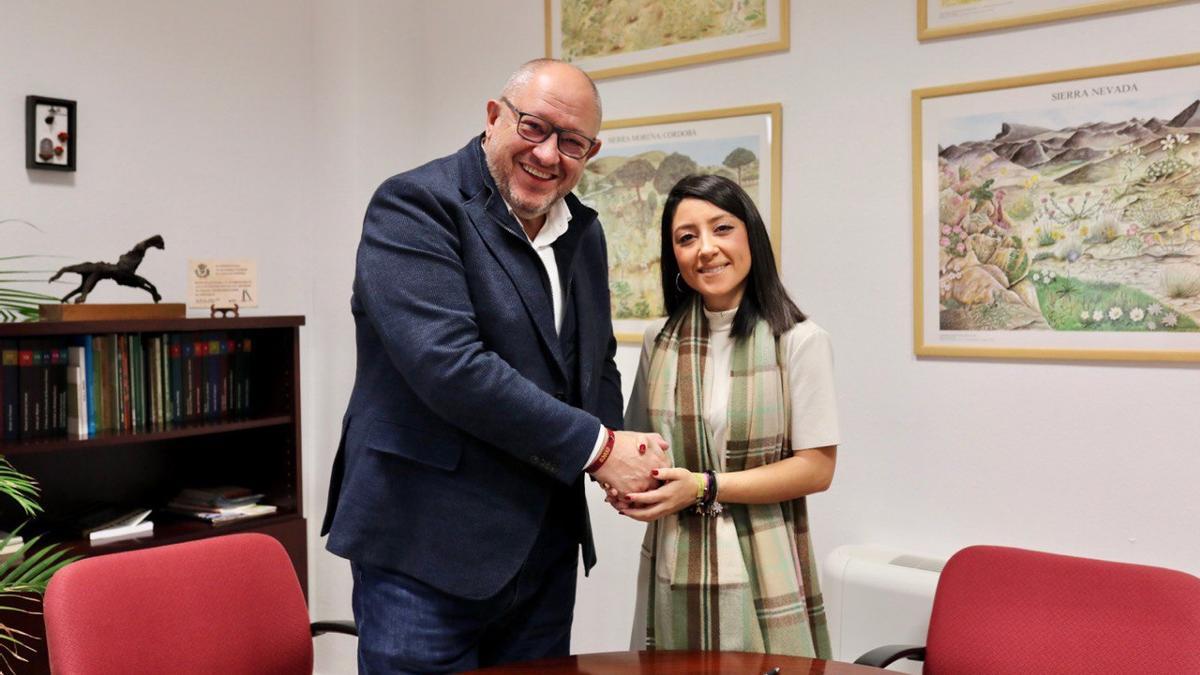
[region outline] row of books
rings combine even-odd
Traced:
[[[249,336],[236,332],[220,331],[207,333],[131,333],[11,340],[0,340],[0,439],[9,440],[54,436],[88,438],[100,432],[127,432],[161,428],[180,423],[241,417],[250,414],[252,341]]]

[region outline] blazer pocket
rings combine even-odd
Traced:
[[[460,440],[453,437],[426,429],[416,428],[384,420],[374,420],[371,425],[365,443],[367,447],[377,451],[401,457],[426,466],[452,472],[457,468],[462,455],[462,444]]]

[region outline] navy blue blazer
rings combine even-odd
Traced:
[[[517,221],[508,211],[485,164],[479,136],[458,152],[387,180],[378,188],[368,208],[359,245],[351,305],[356,327],[357,370],[334,465],[322,534],[329,534],[327,550],[354,561],[403,573],[462,598],[489,598],[514,576],[530,552],[554,490],[577,483],[602,425],[621,428],[622,402],[611,321],[605,239],[595,213],[569,194],[565,199],[572,216],[568,231],[553,244],[564,282],[564,302],[573,302],[579,333],[577,352],[581,409],[566,404],[567,374],[556,330],[546,273]],[[596,561],[584,504],[581,527],[586,568]]]

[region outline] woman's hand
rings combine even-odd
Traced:
[[[649,491],[627,495],[628,503],[622,504],[621,513],[640,521],[649,522],[667,515],[673,514],[696,503],[698,488],[696,474],[683,468],[661,468],[652,475],[662,482],[662,486]]]

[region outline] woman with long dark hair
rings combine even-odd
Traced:
[[[754,203],[736,182],[712,174],[684,177],[668,194],[662,218],[662,290],[668,317],[664,326],[647,329],[638,374],[625,418],[628,428],[650,428],[669,441],[675,466],[656,471],[661,487],[614,502],[624,514],[650,523],[642,547],[635,643],[644,621],[644,644],[647,648],[733,650],[831,657],[828,635],[808,530],[805,496],[825,490],[832,480],[839,438],[829,335],[804,315],[790,299],[779,277],[767,231]]]

